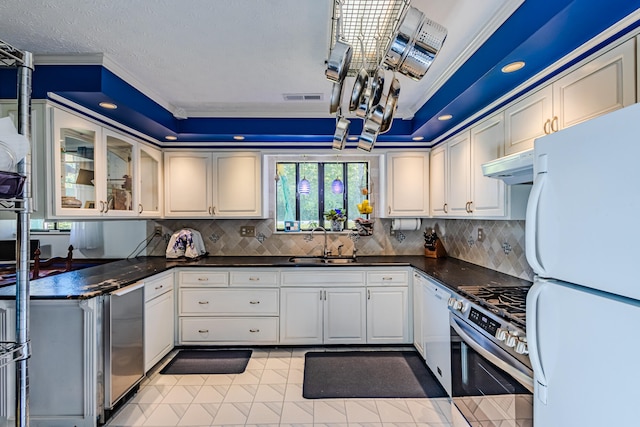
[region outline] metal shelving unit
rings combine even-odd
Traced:
[[[31,158],[30,147],[26,158],[17,164],[17,172],[26,178],[21,196],[10,201],[15,204],[7,210],[15,211],[17,215],[16,236],[16,325],[15,342],[0,342],[0,367],[15,362],[16,382],[16,404],[15,423],[16,427],[27,427],[29,423],[28,392],[28,360],[30,356],[29,319],[29,247],[30,240],[29,225],[31,210]],[[18,110],[18,132],[31,140],[30,129],[31,91],[32,85],[33,57],[31,53],[19,50],[0,40],[0,68],[16,68],[18,76],[17,94]]]

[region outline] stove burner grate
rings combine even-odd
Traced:
[[[530,286],[503,287],[486,285],[488,286],[462,286],[458,288],[460,292],[471,300],[488,309],[497,315],[513,322],[524,328],[526,327],[526,296]]]

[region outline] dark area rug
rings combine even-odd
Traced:
[[[160,371],[160,374],[186,375],[191,374],[238,374],[244,372],[252,353],[252,350],[180,350],[178,354]]]
[[[352,352],[310,352],[305,354],[303,397],[310,399],[327,398],[408,398],[447,397],[446,393],[417,352],[407,351],[354,351]]]

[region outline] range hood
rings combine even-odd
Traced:
[[[513,154],[482,164],[482,168],[484,176],[503,180],[507,185],[529,183],[533,183],[533,170],[534,150],[530,149],[525,151]]]

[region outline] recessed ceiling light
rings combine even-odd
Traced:
[[[424,137],[422,136],[415,136],[417,137],[413,137],[412,140],[415,141],[420,141],[424,140]]]
[[[100,102],[99,105],[100,106],[103,108],[108,109],[117,109],[117,105],[113,103],[107,102]]]
[[[504,66],[501,70],[504,73],[509,73],[517,71],[521,69],[525,66],[525,62],[521,61],[515,61]]]
[[[166,138],[164,139],[172,141],[179,139],[177,137],[172,135],[169,135],[164,137]]]
[[[452,119],[453,116],[450,114],[446,114],[438,117],[437,119],[441,121],[446,121]]]
[[[351,141],[354,141],[360,139],[356,136],[349,136],[347,139]]]
[[[236,140],[240,141],[246,139],[244,138],[246,137],[237,135],[232,138],[235,140]]]

